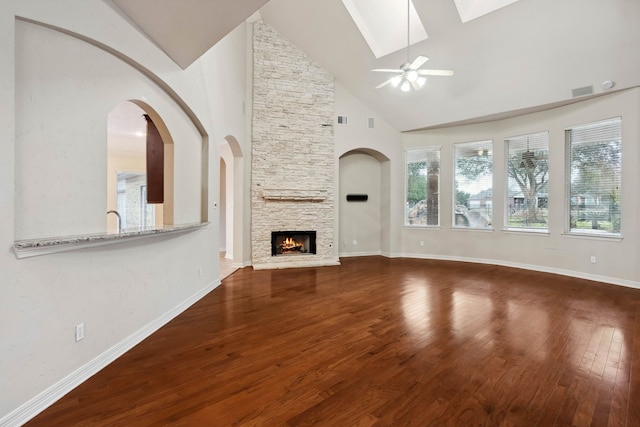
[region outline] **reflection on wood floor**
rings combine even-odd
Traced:
[[[220,279],[222,280],[237,270],[237,267],[234,267],[234,263],[232,259],[225,258],[226,252],[220,252],[219,260],[220,270]]]
[[[255,271],[248,267],[235,272],[210,294],[34,419],[32,426],[106,425],[113,426],[151,425],[218,426],[236,425],[409,426],[513,425],[520,426],[640,426],[640,291],[549,274],[488,265],[435,261],[365,257],[343,259],[340,267]]]

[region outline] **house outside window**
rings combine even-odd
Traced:
[[[405,159],[405,226],[439,226],[439,189],[440,167],[440,153],[441,147],[429,147],[425,148],[407,150]]]
[[[567,204],[568,208],[567,228],[570,233],[616,237],[620,235],[621,214],[622,146],[621,136],[622,122],[620,117],[574,127],[565,131],[566,147]]]
[[[491,140],[474,142],[454,144],[454,193],[453,226],[463,228],[492,229],[493,175],[493,145]]]
[[[505,228],[510,229],[516,229],[522,231],[548,231],[548,190],[549,168],[548,161],[549,145],[548,132],[537,133],[506,138],[505,142],[507,178],[507,190],[505,208]]]

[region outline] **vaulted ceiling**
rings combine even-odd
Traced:
[[[595,96],[640,85],[640,2],[636,0],[520,0],[494,12],[463,23],[453,0],[413,0],[414,7],[426,29],[429,38],[411,46],[411,56],[423,55],[429,57],[426,68],[455,69],[454,77],[430,77],[424,90],[404,93],[390,85],[375,90],[388,76],[371,72],[371,68],[397,68],[407,60],[406,51],[402,50],[376,58],[341,0],[180,0],[113,0],[138,26],[184,69],[256,10],[269,25],[300,48],[312,59],[335,76],[336,81],[399,130],[403,131],[496,119],[574,102],[588,96]],[[575,96],[573,90],[579,88],[592,94]],[[602,87],[604,81],[613,81],[613,88]],[[406,2],[397,0],[398,6],[406,10]]]

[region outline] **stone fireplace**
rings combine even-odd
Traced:
[[[334,246],[336,212],[334,194],[336,163],[334,152],[334,81],[331,75],[308,58],[300,50],[262,21],[254,23],[253,42],[253,93],[251,211],[252,266],[256,269],[339,265],[337,250]],[[310,235],[304,236],[304,251],[297,249],[301,245],[294,245],[292,250],[283,254],[274,249],[273,236],[279,239],[301,234],[300,230],[313,231],[313,243]],[[277,233],[290,232],[286,237]]]

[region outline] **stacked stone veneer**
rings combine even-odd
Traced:
[[[282,268],[337,264],[338,260],[333,247],[335,207],[334,194],[334,81],[332,75],[312,62],[296,47],[260,20],[254,24],[253,47],[253,112],[252,135],[252,182],[251,186],[252,212],[252,263],[254,268]],[[297,231],[316,230],[317,255],[293,255],[272,257],[271,252],[271,231]]]

